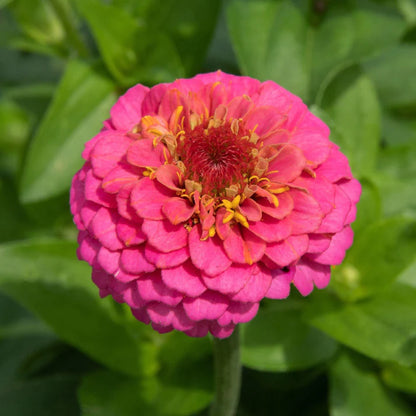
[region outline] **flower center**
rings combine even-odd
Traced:
[[[256,145],[250,139],[250,133],[230,122],[226,122],[218,126],[208,126],[201,124],[191,129],[185,130],[178,147],[178,156],[186,168],[185,177],[202,185],[202,194],[208,194],[217,196],[223,194],[226,188],[232,185],[240,185],[241,187],[253,168]]]

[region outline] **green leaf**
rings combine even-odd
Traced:
[[[312,325],[326,333],[340,342],[376,360],[391,361],[407,366],[416,364],[416,329],[415,325],[416,319],[416,289],[407,285],[395,283],[383,293],[373,298],[353,304],[343,303],[326,292],[322,292],[310,297],[310,302],[305,309],[303,317]]]
[[[134,320],[133,335],[126,316],[117,312],[111,299],[99,299],[98,290],[91,281],[89,266],[75,258],[76,244],[69,242],[54,240],[41,240],[6,244],[0,247],[0,288],[37,315],[49,325],[59,337],[110,368],[130,374],[152,374],[156,369],[155,347],[146,338],[146,327]]]
[[[402,366],[395,364],[390,363],[384,365],[381,373],[382,380],[390,387],[404,392],[416,394],[416,367],[411,368]]]
[[[77,378],[73,376],[63,375],[56,375],[12,384],[6,389],[0,390],[0,414],[10,416],[79,416],[79,408],[76,399],[76,389],[78,382]]]
[[[315,25],[309,42],[312,47],[311,60],[311,87],[313,96],[324,87],[341,71],[352,64],[360,62],[364,58],[376,55],[386,48],[397,43],[405,30],[405,24],[395,8],[364,0],[359,2],[349,1],[327,3],[325,13],[319,16]]]
[[[360,180],[362,188],[362,192],[359,203],[357,205],[357,215],[356,219],[352,225],[356,238],[358,237],[363,230],[373,223],[382,219],[382,208],[380,188],[376,186],[373,182],[365,178]]]
[[[357,174],[364,174],[372,171],[375,166],[379,144],[381,126],[380,107],[374,87],[370,79],[356,67],[350,67],[338,75],[328,86],[322,98],[321,105],[331,118],[339,132],[338,141],[342,151],[348,158],[353,171]]]
[[[212,0],[208,2],[205,0],[154,0],[149,3],[147,10],[143,11],[143,6],[136,1],[133,1],[136,11],[136,16],[146,25],[147,29],[153,33],[163,33],[169,37],[173,42],[181,58],[186,73],[193,76],[201,67],[210,41],[214,31],[221,3],[221,0]],[[127,2],[125,0],[117,2],[122,4]]]
[[[232,0],[229,5],[227,11],[228,24],[233,45],[243,73],[262,80],[271,79],[304,99],[308,99],[308,90],[309,76],[307,62],[307,55],[305,47],[308,27],[305,12],[306,3],[302,1],[301,7],[291,1],[271,0]]]
[[[301,320],[300,305],[296,303],[287,301],[281,301],[270,308],[261,308],[255,319],[243,326],[241,346],[242,362],[247,367],[262,371],[291,371],[304,369],[321,363],[331,358],[336,349],[336,343],[320,331],[310,327]]]
[[[82,165],[81,153],[85,142],[91,139],[99,130],[102,121],[108,117],[109,110],[115,99],[113,83],[103,75],[84,63],[72,60],[68,65],[65,73],[52,102],[29,148],[23,169],[21,185],[21,197],[24,202],[34,202],[52,197],[61,193],[68,189],[73,175]]]
[[[55,10],[51,1],[47,0],[16,0],[9,7],[20,26],[26,34],[37,42],[41,44],[57,45],[63,42],[65,38],[65,30]]]
[[[181,77],[183,73],[183,67],[174,45],[170,38],[160,31],[154,32],[147,30],[146,26],[142,24],[123,9],[108,5],[98,0],[75,0],[76,5],[83,17],[87,20],[104,61],[112,75],[123,85],[127,86],[142,82],[157,83]]]
[[[416,107],[416,80],[414,76],[416,69],[416,46],[412,44],[402,44],[387,50],[377,58],[370,60],[365,63],[365,70],[374,82],[381,101],[386,107],[406,112],[413,111]]]
[[[358,235],[343,264],[334,269],[334,286],[340,297],[350,300],[360,299],[384,290],[390,284],[396,280],[399,275],[416,257],[416,220],[409,218],[398,217],[380,221],[371,225]]]
[[[382,118],[383,130],[382,134],[385,141],[389,146],[397,146],[410,145],[416,142],[416,122],[415,118],[411,114],[407,117],[392,113],[386,110],[383,114]]]
[[[414,414],[404,401],[383,386],[375,372],[363,358],[355,355],[344,353],[338,359],[330,369],[330,416],[366,415],[389,416],[393,415],[402,416],[409,416]]]
[[[208,406],[212,399],[212,391],[203,383],[204,369],[189,366],[186,373],[177,373],[171,384],[161,381],[154,377],[141,379],[128,377],[113,372],[102,372],[94,373],[85,377],[79,389],[79,399],[82,411],[82,416],[135,416],[139,414],[157,416],[184,416],[193,415]]]

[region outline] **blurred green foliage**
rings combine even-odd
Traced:
[[[75,258],[76,231],[68,211],[68,191],[72,176],[82,164],[80,156],[84,143],[98,131],[118,95],[138,82],[150,85],[217,69],[275,81],[298,95],[331,127],[331,137],[348,157],[354,172],[364,186],[354,229],[357,237],[343,264],[335,268],[329,288],[303,298],[294,291],[287,301],[264,301],[257,317],[242,328],[243,385],[239,416],[297,415],[308,416],[413,415],[416,409],[416,0],[1,0],[0,6],[0,414],[10,416],[126,416],[135,415],[170,416],[205,415],[214,390],[210,338],[192,339],[180,333],[160,335],[134,319],[126,308],[108,299],[100,300],[90,277],[90,268]]]

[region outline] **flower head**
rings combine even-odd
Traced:
[[[177,329],[193,336],[204,336],[209,332],[220,338],[230,335],[236,324],[249,321],[256,315],[260,301],[265,297],[276,299],[287,298],[292,284],[305,296],[315,287],[324,288],[329,282],[331,265],[339,264],[352,242],[353,235],[350,224],[354,219],[361,188],[351,174],[347,159],[328,138],[330,129],[310,112],[300,99],[271,81],[262,83],[251,78],[229,75],[219,71],[149,88],[139,85],[130,89],[114,105],[102,131],[87,143],[83,156],[86,161],[82,169],[74,177],[71,190],[71,207],[75,223],[80,231],[78,256],[93,267],[92,277],[102,296],[112,295],[116,301],[127,303],[138,320],[151,324],[159,333]]]

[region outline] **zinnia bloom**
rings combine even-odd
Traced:
[[[288,296],[292,284],[305,296],[315,287],[324,288],[330,280],[330,265],[340,264],[354,237],[350,225],[354,219],[361,188],[357,180],[353,179],[347,159],[329,139],[329,128],[309,111],[300,99],[271,81],[263,82],[247,77],[229,75],[219,71],[148,88],[139,84],[128,90],[114,105],[102,131],[86,144],[83,156],[86,162],[72,180],[71,207],[75,223],[80,231],[78,257],[92,265],[92,277],[102,297],[110,295],[117,301],[128,304],[136,318],[162,333],[176,329],[193,336],[204,336],[209,332],[220,338],[230,336],[236,324],[249,321],[254,317],[263,298],[282,299]]]

